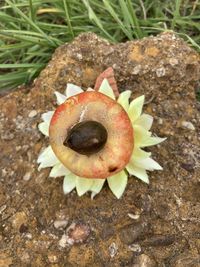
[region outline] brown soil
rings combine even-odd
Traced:
[[[194,51],[172,33],[165,33],[157,36],[117,45],[112,45],[93,34],[82,34],[71,43],[58,48],[53,57],[32,88],[19,90],[1,98],[0,103],[1,108],[0,119],[1,138],[0,149],[1,170],[0,185],[0,267],[12,266],[16,267],[31,266],[96,266],[118,266],[151,267],[155,266],[190,267],[200,266],[200,235],[199,231],[200,199],[200,151],[199,141],[200,116],[197,110],[194,91],[200,76],[200,57]],[[54,90],[63,92],[67,82],[72,82],[83,87],[94,86],[96,77],[105,69],[110,66],[114,68],[118,85],[121,91],[131,89],[134,97],[145,93],[146,99],[145,111],[153,115],[155,119],[153,131],[159,136],[168,138],[163,144],[149,149],[165,170],[150,173],[151,184],[147,185],[132,177],[129,180],[126,192],[120,200],[116,200],[107,187],[92,201],[88,194],[80,198],[74,192],[64,197],[62,190],[62,178],[56,179],[48,178],[49,169],[37,171],[36,159],[40,150],[48,144],[48,140],[38,132],[37,127],[42,112],[53,109],[55,105]]]

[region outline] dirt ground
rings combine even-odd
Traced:
[[[126,266],[141,267],[200,267],[200,227],[199,223],[200,213],[200,119],[199,108],[195,98],[195,90],[198,85],[200,74],[200,56],[172,33],[164,33],[155,37],[150,37],[142,40],[113,45],[91,33],[81,35],[71,43],[58,48],[48,65],[31,87],[20,89],[5,96],[0,99],[0,131],[1,135],[0,150],[1,171],[0,182],[0,267],[47,266],[61,267],[66,266],[122,267]],[[96,77],[105,69],[110,66],[114,68],[118,85],[121,91],[131,89],[134,97],[145,93],[146,99],[145,111],[155,117],[153,132],[162,137],[167,137],[167,141],[156,147],[149,148],[158,162],[163,166],[164,170],[150,173],[150,184],[146,185],[133,177],[129,178],[128,186],[122,198],[118,201],[106,186],[93,201],[88,194],[80,198],[74,192],[64,196],[62,190],[62,178],[54,179],[48,178],[49,168],[38,172],[36,162],[39,151],[48,144],[48,140],[36,129],[42,113],[55,108],[54,90],[64,92],[67,82],[72,82],[85,88],[94,86]]]

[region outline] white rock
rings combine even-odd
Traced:
[[[83,57],[82,54],[79,54],[78,52],[77,57],[80,61]]]
[[[30,255],[25,251],[24,250],[20,256],[20,259],[24,262],[30,262]]]
[[[139,73],[141,69],[141,65],[137,65],[137,66],[133,68],[132,73],[132,74],[137,75]]]
[[[49,262],[52,263],[57,263],[58,261],[58,257],[56,255],[50,254],[49,253],[48,258]]]
[[[25,236],[26,238],[31,239],[32,239],[32,234],[30,233],[26,233]]]
[[[109,245],[109,250],[111,258],[112,258],[117,254],[118,246],[117,247],[116,243],[112,242],[114,243],[111,243],[110,247]]]
[[[169,62],[170,64],[170,65],[174,66],[178,64],[179,63],[177,59],[175,58],[170,58]]]
[[[187,121],[183,121],[182,124],[183,127],[189,129],[189,130],[193,130],[194,132],[195,128],[194,126],[191,122]]]
[[[30,113],[28,115],[29,118],[32,118],[36,116],[37,115],[37,111],[35,110],[34,110],[30,111]]]
[[[132,219],[136,220],[140,218],[140,216],[141,215],[137,214],[128,213],[128,216]]]
[[[161,77],[165,76],[165,68],[163,67],[159,68],[156,70],[156,73],[157,77]]]
[[[59,241],[59,246],[63,248],[65,248],[67,245],[67,240],[68,238],[66,234],[63,234],[60,240]]]
[[[2,214],[7,207],[5,204],[1,206],[0,209],[0,214]]]
[[[157,266],[157,265],[154,260],[147,255],[143,254],[140,255],[135,258],[135,264],[132,266],[137,267],[152,267]]]
[[[137,253],[141,252],[141,246],[138,244],[131,244],[133,245],[129,245],[129,249],[134,252],[138,252]]]
[[[68,222],[67,220],[57,220],[55,221],[54,222],[54,227],[57,229],[61,228],[65,228],[67,226]]]
[[[16,150],[17,152],[23,147],[20,146],[16,146]]]
[[[162,125],[163,123],[163,119],[162,118],[158,118],[158,124]]]
[[[31,177],[31,172],[26,172],[24,176],[23,177],[24,182],[25,181],[29,181]]]
[[[4,177],[8,174],[7,173],[6,169],[2,169],[2,177]]]

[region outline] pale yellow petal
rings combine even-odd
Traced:
[[[76,184],[76,175],[72,174],[74,173],[70,173],[64,177],[63,184],[63,190],[64,194],[68,194],[69,193],[75,188]]]
[[[112,176],[107,178],[108,184],[111,190],[115,196],[119,199],[122,195],[125,189],[127,184],[127,180],[128,180],[126,172],[124,170]]]
[[[141,116],[143,106],[145,97],[144,96],[144,95],[141,96],[135,99],[131,102],[128,110],[128,114],[132,122],[132,123],[136,120]]]
[[[49,136],[49,124],[45,122],[42,122],[38,124],[38,128],[41,133],[46,136]]]
[[[104,93],[102,94],[106,95],[114,100],[115,100],[115,96],[111,86],[110,85],[107,79],[104,79],[102,82],[100,87],[98,91],[101,93]]]
[[[136,147],[142,147],[146,146],[143,144],[146,143],[149,139],[151,135],[151,132],[150,132],[146,130],[142,127],[138,125],[134,125],[133,127],[134,133],[134,143]]]
[[[124,109],[127,113],[128,112],[129,106],[129,99],[131,95],[131,91],[129,90],[127,90],[123,92],[119,95],[119,97],[117,101]]]
[[[93,179],[93,184],[90,190],[92,192],[91,195],[92,200],[96,194],[97,195],[101,190],[104,184],[105,180],[106,179]]]
[[[54,178],[67,175],[71,172],[60,162],[56,164],[52,169],[49,175],[49,177],[54,177]]]
[[[85,91],[96,91],[90,87]]]
[[[134,123],[134,125],[138,125],[141,126],[146,130],[150,130],[151,127],[153,122],[153,117],[151,115],[147,114],[142,114]]]
[[[76,187],[77,193],[80,197],[81,196],[84,194],[88,191],[90,191],[93,184],[93,179],[84,178],[80,177],[77,176],[76,181]]]
[[[132,175],[140,179],[146,183],[149,183],[149,181],[147,173],[145,169],[139,168],[134,165],[135,164],[129,163],[126,167],[127,171]]]
[[[137,166],[137,167],[152,171],[155,170],[161,170],[163,169],[157,162],[150,158],[147,158],[143,159],[136,159],[133,161],[135,166]]]
[[[147,140],[142,141],[142,146],[140,147],[145,147],[149,146],[156,145],[166,140],[167,138],[154,137],[150,137],[146,139]]]
[[[64,103],[67,98],[66,96],[57,91],[55,91],[56,98],[57,100],[57,104],[60,105],[63,103]]]
[[[67,86],[65,93],[68,99],[70,97],[81,93],[84,92],[81,88],[81,87],[78,86],[70,83],[68,83]]]
[[[42,168],[51,167],[57,164],[58,162],[59,164],[59,161],[53,151],[51,147],[52,146],[48,146],[45,150],[43,150],[41,154],[39,156],[37,160],[37,163],[41,163],[40,164],[38,168],[38,170],[41,170]]]
[[[43,121],[47,123],[48,124],[50,124],[51,119],[54,113],[54,111],[49,111],[47,112],[42,114],[42,116],[41,116]]]
[[[131,160],[138,159],[138,158],[141,159],[147,158],[151,156],[151,152],[147,152],[138,147],[134,147],[133,154],[132,152]]]

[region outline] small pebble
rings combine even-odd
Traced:
[[[19,149],[20,151],[22,147],[20,146],[16,146],[16,150],[18,153]]]
[[[132,219],[137,220],[141,217],[139,216],[141,215],[137,214],[128,213],[128,216]]]
[[[162,118],[158,118],[158,124],[162,125],[163,123],[163,119]]]
[[[28,220],[28,218],[25,212],[23,211],[19,212],[17,212],[13,215],[12,220],[12,225],[14,229],[19,230],[20,226],[23,224],[27,224]]]
[[[183,121],[182,124],[183,127],[188,129],[194,131],[195,129],[194,125],[190,122],[188,121]]]
[[[19,232],[22,234],[27,233],[28,229],[28,226],[22,223],[19,229]]]
[[[5,204],[1,206],[0,207],[0,214],[2,214],[7,207]]]
[[[194,164],[192,163],[183,163],[185,162],[181,163],[181,167],[189,172],[195,171],[194,170],[195,166],[195,162]]]
[[[7,173],[6,169],[2,169],[2,177],[4,177],[8,174]]]
[[[129,249],[134,252],[140,253],[141,251],[141,246],[138,244],[131,244],[133,245],[129,245]]]
[[[65,248],[67,246],[67,242],[68,238],[66,234],[63,234],[60,240],[59,241],[59,246],[63,248]]]
[[[1,136],[2,140],[4,140],[8,141],[13,140],[15,136],[14,135],[13,133],[3,133]]]
[[[171,66],[174,66],[178,64],[178,60],[175,58],[170,58],[169,62]]]
[[[137,75],[139,73],[141,69],[141,65],[137,65],[137,66],[133,68],[132,73],[132,74]]]
[[[57,263],[58,261],[58,257],[55,255],[51,253],[48,254],[48,259],[50,263]]]
[[[157,77],[161,77],[165,76],[165,68],[161,67],[162,68],[158,68],[156,71],[156,73]]]
[[[30,233],[26,233],[25,236],[26,238],[31,239],[32,239],[32,234]]]
[[[134,263],[133,267],[154,267],[158,266],[154,260],[147,255],[143,254],[142,254],[137,257],[136,258],[134,262],[135,264]]]
[[[54,227],[57,229],[61,228],[65,228],[67,226],[68,222],[67,220],[57,220],[55,221],[54,222]]]
[[[37,115],[37,111],[35,110],[34,110],[30,111],[30,113],[28,115],[29,118],[32,118],[36,116]]]
[[[76,55],[79,60],[82,60],[83,57],[82,54],[77,53],[77,55]]]
[[[116,244],[117,243],[112,242],[114,243],[111,243],[110,247],[109,245],[109,252],[112,259],[117,253],[118,247]]]
[[[29,254],[25,251],[24,250],[20,256],[20,259],[24,262],[30,262],[30,258]]]
[[[75,243],[81,243],[85,241],[88,237],[90,233],[90,229],[89,226],[81,223],[72,223],[68,228],[66,231],[67,233],[67,240],[68,244],[73,245]]]
[[[135,241],[139,239],[139,238],[147,233],[148,233],[149,229],[149,224],[148,224],[144,222],[143,223],[136,221],[134,224],[128,225],[121,229],[120,232],[120,238],[122,242],[128,245],[135,243]]]
[[[26,172],[24,176],[23,177],[24,182],[25,181],[29,181],[31,177],[31,172]]]

